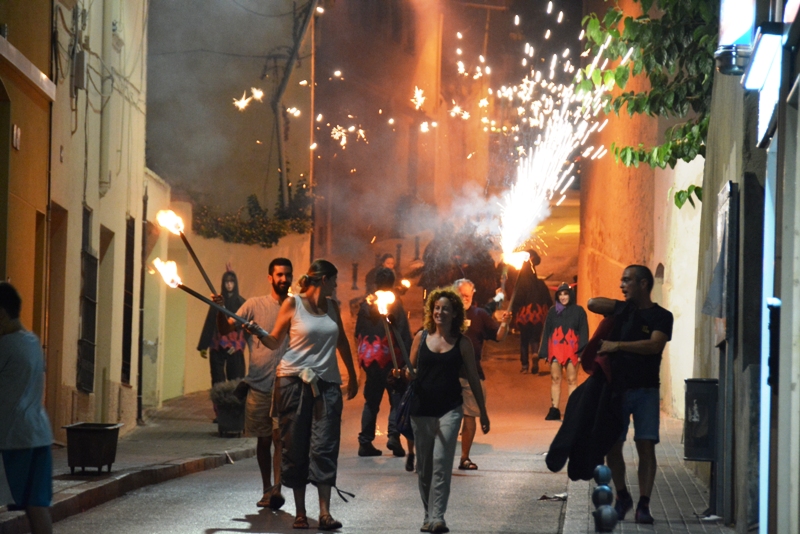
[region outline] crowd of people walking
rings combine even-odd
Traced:
[[[393,258],[386,254],[368,276],[369,293],[358,307],[354,333],[358,363],[365,377],[358,456],[367,457],[384,454],[374,444],[381,402],[386,392],[389,400],[386,448],[396,457],[406,457],[405,470],[416,472],[423,513],[421,532],[449,532],[445,519],[459,434],[461,438],[460,470],[478,470],[469,454],[479,425],[484,435],[490,431],[482,356],[485,341],[502,341],[513,328],[519,335],[522,372],[537,373],[540,358],[550,365],[551,405],[546,420],[561,420],[562,377],[566,376],[570,401],[546,463],[557,471],[568,461],[585,468],[587,456],[609,464],[617,492],[616,510],[621,520],[634,505],[626,485],[622,448],[632,416],[639,458],[639,499],[635,516],[636,523],[653,523],[648,503],[655,475],[659,417],[658,376],[662,350],[672,335],[672,314],[649,299],[654,277],[647,267],[633,264],[624,270],[620,285],[625,301],[596,297],[588,300],[588,310],[606,317],[591,342],[586,312],[576,302],[574,291],[567,283],[557,286],[554,305],[549,290],[535,272],[539,257],[533,254],[519,272],[510,309],[491,313],[475,302],[476,284],[464,277],[427,293],[422,327],[413,335],[396,283]],[[338,269],[327,260],[315,260],[297,284],[298,294],[290,294],[294,276],[291,260],[279,257],[268,265],[270,293],[247,299],[240,297],[236,275],[230,268],[223,274],[221,292],[213,299],[248,322],[242,325],[215,311],[209,311],[198,347],[202,354],[209,352],[212,383],[242,378],[238,391],[246,395],[246,432],[257,439],[257,458],[262,480],[262,495],[256,506],[279,509],[286,503],[280,487],[292,489],[295,506],[294,529],[307,529],[306,487],[316,485],[319,502],[318,528],[337,531],[343,525],[331,515],[331,494],[337,483],[343,401],[357,397],[359,385],[354,360],[336,296]],[[0,384],[6,384],[0,393],[0,423],[0,449],[16,505],[27,512],[34,532],[50,532],[48,509],[51,493],[49,446],[53,439],[40,402],[43,370],[38,342],[19,322],[20,298],[10,284],[0,282]],[[604,436],[587,435],[586,418],[596,418],[600,409],[609,421]],[[579,365],[592,376],[579,387],[577,383]],[[245,375],[243,348],[249,347],[249,369]],[[348,375],[344,389],[337,353]],[[25,432],[4,432],[11,427]]]

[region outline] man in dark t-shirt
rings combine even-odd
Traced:
[[[650,296],[654,281],[652,273],[646,266],[630,265],[623,271],[620,286],[626,301],[621,301],[600,297],[590,299],[588,305],[589,311],[615,317],[613,341],[605,340],[598,351],[609,355],[612,373],[612,388],[622,392],[622,409],[621,416],[624,420],[624,430],[619,440],[608,453],[607,460],[617,492],[615,507],[620,521],[633,506],[633,500],[625,485],[625,464],[622,452],[631,416],[634,421],[634,439],[639,457],[638,475],[640,496],[635,515],[636,523],[653,524],[653,518],[648,509],[657,466],[654,446],[659,442],[660,405],[659,390],[659,374],[663,349],[672,336],[673,314],[652,301]]]
[[[463,278],[454,282],[454,287],[461,297],[465,310],[465,323],[468,329],[463,333],[472,342],[479,376],[485,400],[486,392],[484,384],[485,376],[481,364],[482,349],[485,340],[502,341],[508,333],[508,324],[511,318],[510,312],[505,312],[501,323],[497,322],[486,310],[475,305],[473,297],[476,291],[474,283],[467,279]],[[475,470],[479,467],[468,457],[476,432],[476,417],[480,417],[479,407],[465,376],[460,377],[462,387],[463,408],[462,439],[462,452],[458,468],[462,470]]]

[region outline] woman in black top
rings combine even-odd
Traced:
[[[490,427],[471,342],[463,335],[465,314],[463,304],[459,295],[451,289],[436,289],[430,293],[426,303],[424,329],[414,339],[410,355],[411,365],[418,370],[414,382],[416,402],[411,411],[411,418],[417,450],[417,469],[420,493],[426,512],[421,532],[448,532],[444,517],[449,496],[450,482],[458,435],[462,417],[462,401],[459,375],[463,369],[479,406],[481,427],[484,433],[488,433]]]

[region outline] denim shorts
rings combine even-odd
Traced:
[[[50,445],[27,449],[3,450],[2,455],[7,480],[15,505],[14,509],[24,509],[28,507],[50,507],[52,498],[52,458]]]
[[[647,440],[659,443],[660,403],[660,395],[659,388],[641,388],[626,390],[623,394],[622,408],[623,430],[619,440],[625,442],[632,414],[634,425],[634,440]]]

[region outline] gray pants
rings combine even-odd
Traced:
[[[425,523],[443,521],[449,497],[452,472],[458,436],[462,418],[462,407],[460,406],[440,417],[418,417],[412,416],[411,420],[415,438],[419,489],[425,510]]]
[[[314,398],[311,386],[294,377],[276,378],[276,391],[273,407],[279,419],[279,425],[282,441],[281,480],[283,485],[293,489],[305,487],[309,483],[335,486],[337,473],[340,441],[341,417],[343,405],[341,389],[339,384],[319,380],[317,384],[319,388],[319,395]]]

